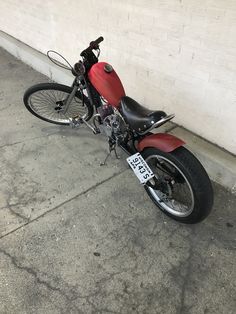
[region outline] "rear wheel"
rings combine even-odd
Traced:
[[[145,186],[146,191],[155,204],[166,214],[176,220],[186,223],[196,223],[207,217],[211,210],[213,203],[213,191],[210,179],[200,162],[185,147],[181,147],[170,153],[165,153],[155,148],[147,148],[141,154],[155,174],[155,178],[150,181],[148,185]]]
[[[60,84],[54,83],[45,83],[41,84],[38,84],[31,87],[25,92],[23,100],[26,107],[31,113],[41,119],[51,123],[63,125],[69,125],[69,118],[74,117],[78,115],[82,117],[86,120],[88,120],[92,117],[93,113],[93,108],[86,96],[84,96],[84,103],[83,105],[81,94],[79,91],[77,91],[68,108],[67,112],[64,112],[65,104],[68,98],[72,91],[72,87]]]

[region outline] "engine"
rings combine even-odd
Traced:
[[[98,109],[100,116],[103,123],[101,126],[104,132],[107,136],[108,137],[114,140],[119,142],[123,140],[125,133],[125,132],[127,128],[125,123],[122,117],[118,111],[117,109],[112,109],[114,108],[110,105],[104,105]]]

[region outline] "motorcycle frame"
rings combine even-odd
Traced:
[[[80,75],[76,75],[76,76],[71,86],[72,87],[72,91],[68,98],[66,102],[65,108],[66,110],[69,106],[75,94],[78,90],[80,90],[82,98],[82,102],[83,101],[84,95],[84,90],[86,90],[89,101],[93,109],[93,115],[91,119],[95,119],[93,118],[98,115],[98,108],[102,105],[101,96],[96,90],[91,83],[88,78],[87,75],[81,74]],[[138,134],[129,128],[128,131],[129,136],[130,134],[130,138],[126,137],[124,141],[118,144],[128,155],[131,155],[138,152],[137,147],[136,149],[135,142],[138,141],[138,142],[145,136],[142,136]],[[92,125],[90,125],[90,129],[94,132],[94,129]],[[100,119],[99,123],[102,124],[102,122]],[[88,126],[89,122],[85,124]]]
[[[126,136],[123,141],[117,144],[129,155],[139,152],[148,147],[154,147],[161,150],[165,152],[170,152],[181,146],[182,146],[186,143],[178,138],[174,136],[169,134],[161,133],[154,134],[148,131],[142,133],[138,133],[131,129],[128,124],[128,128]],[[88,74],[89,70],[92,66],[94,64],[98,62],[98,59],[91,50],[88,55],[86,51],[88,59],[84,57],[83,62],[81,61],[75,64],[74,68],[72,69],[72,73],[75,77],[71,87],[72,87],[72,91],[68,98],[66,102],[65,109],[66,111],[69,106],[74,96],[78,89],[80,90],[82,98],[82,102],[84,102],[84,90],[86,90],[90,104],[93,109],[93,114],[95,110],[95,114],[92,115],[93,122],[96,115],[98,117],[98,108],[103,105],[102,103],[101,96],[93,86],[89,79]],[[162,119],[151,127],[154,128],[159,126],[172,119],[175,115],[169,115]],[[100,133],[97,129],[94,122],[94,126],[93,126],[83,119],[83,123],[92,130],[94,134]],[[103,124],[100,118],[99,120],[99,124]],[[119,110],[119,106],[117,109]]]

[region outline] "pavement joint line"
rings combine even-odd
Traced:
[[[28,142],[38,139],[46,137],[48,137],[56,135],[60,135],[65,136],[61,134],[60,131],[60,129],[58,132],[54,132],[54,133],[47,134],[32,138],[23,140],[24,141],[20,141],[13,143],[11,143],[0,146],[0,150],[6,147],[10,147],[18,144],[22,144]],[[79,134],[78,135],[79,137]]]
[[[23,143],[32,141],[38,139],[51,136],[54,135],[60,134],[58,132],[54,132],[56,133],[47,134],[40,136],[28,139],[25,139],[25,140],[13,143],[11,143],[0,146],[0,149],[2,149],[6,147],[10,147],[18,144],[23,144]]]
[[[16,228],[1,236],[0,235],[0,240],[1,240],[11,234],[28,225],[34,222],[52,212],[62,206],[85,194],[94,189],[114,178],[122,174],[128,170],[131,170],[129,169],[125,169],[120,172],[114,174],[108,178],[103,180],[92,186],[87,189],[88,190],[83,191],[69,199],[56,206],[52,208],[31,220],[30,220]]]

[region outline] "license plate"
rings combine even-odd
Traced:
[[[147,181],[154,177],[154,175],[152,171],[146,162],[143,158],[140,153],[137,153],[127,158],[127,161],[130,166],[139,180],[141,184],[145,184]]]

